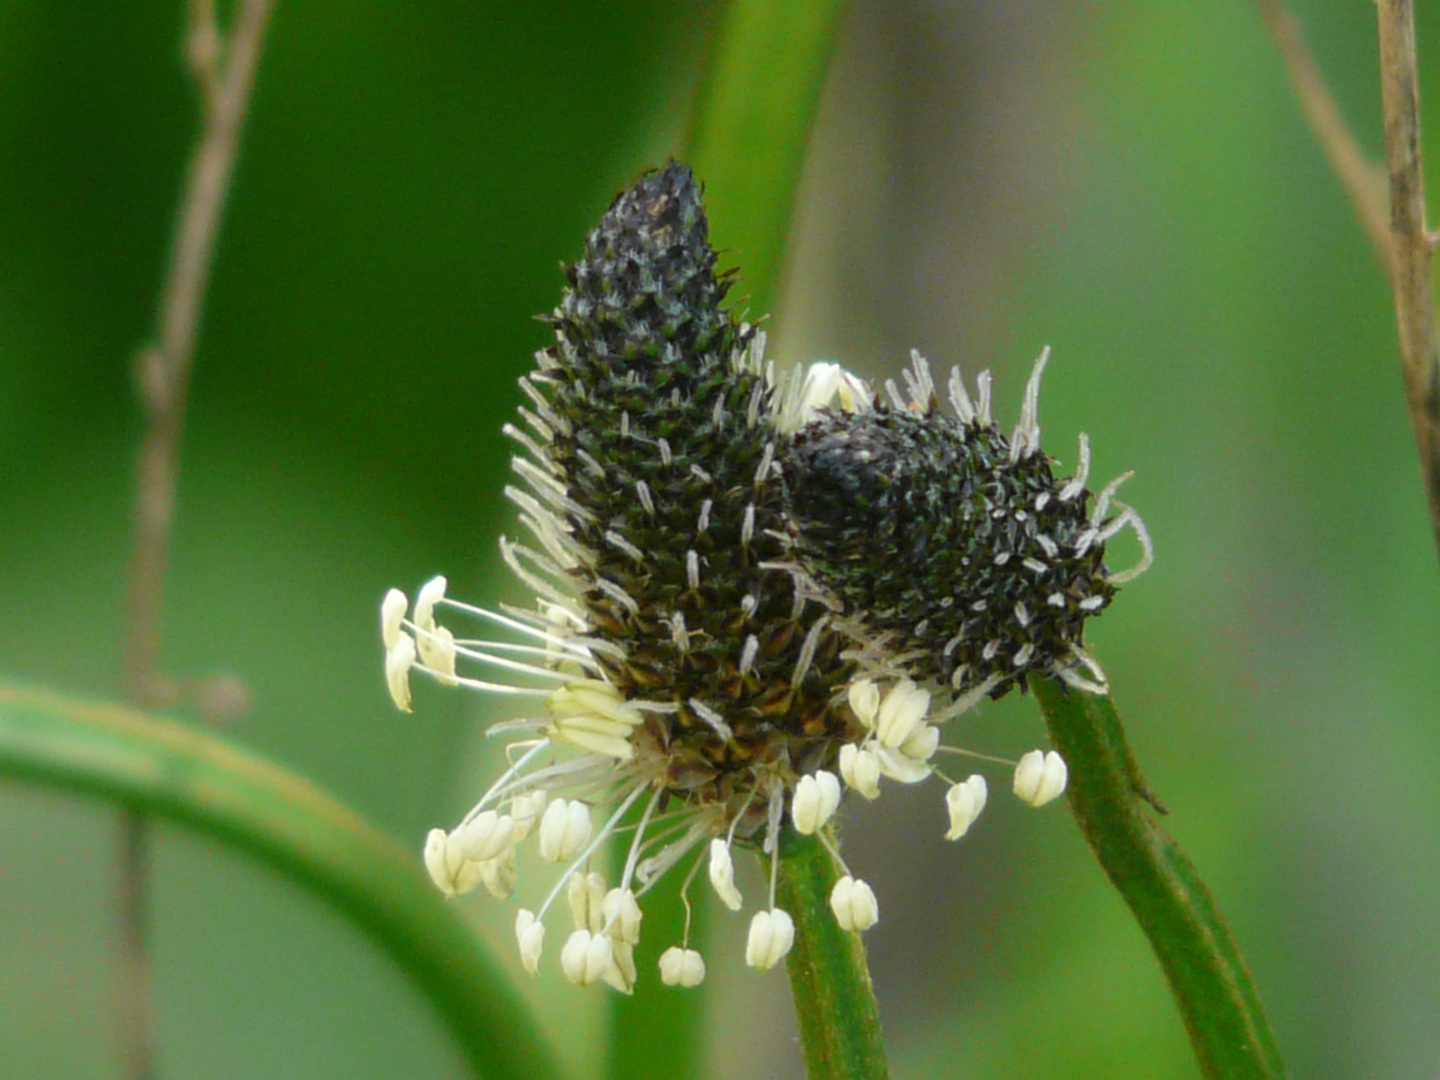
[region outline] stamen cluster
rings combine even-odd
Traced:
[[[989,418],[989,375],[981,376],[979,407],[951,380],[958,420],[939,416],[927,366],[916,357],[909,400],[877,405],[872,387],[831,364],[779,380],[764,359],[764,336],[721,307],[732,281],[717,273],[699,190],[687,168],[673,162],[620,195],[589,238],[549,322],[556,338],[521,385],[530,402],[507,432],[525,451],[512,462],[524,486],[506,488],[534,542],[501,541],[505,562],[539,596],[535,610],[475,608],[447,598],[444,578],[426,584],[414,602],[393,589],[381,606],[387,680],[398,707],[410,709],[409,673],[419,669],[448,684],[540,698],[537,711],[491,729],[509,735],[509,766],[456,827],[429,834],[424,862],[447,897],[481,887],[503,899],[513,892],[530,837],[539,860],[561,867],[543,903],[519,910],[515,930],[524,968],[538,972],[549,913],[563,894],[572,925],[558,959],[571,982],[634,988],[643,894],[679,863],[689,861],[681,898],[701,866],[722,904],[741,910],[731,851],[741,845],[771,854],[769,898],[751,917],[746,962],[768,969],[790,951],[795,924],[774,902],[781,829],[819,837],[843,873],[829,900],[840,927],[863,932],[879,918],[875,892],[846,868],[829,827],[847,789],[874,800],[884,779],[911,784],[930,777],[941,745],[941,725],[987,693],[995,696],[1040,670],[1103,692],[1103,677],[1080,643],[1084,618],[1109,602],[1118,579],[1103,568],[1104,541],[1128,523],[1149,544],[1132,510],[1109,517],[1111,485],[1088,511],[1084,472],[1062,484],[1037,446],[1038,364],[1016,435],[1007,442]],[[1016,796],[1039,807],[1064,791],[1066,766],[1057,754],[1034,751],[1013,765]],[[987,783],[979,774],[947,780],[948,839],[959,839],[986,805]],[[704,979],[704,960],[689,945],[686,935],[658,958],[662,982],[691,987]],[[436,616],[443,608],[506,629],[508,641],[457,638]],[[613,887],[592,865],[601,844],[627,834],[630,846]],[[936,710],[925,684],[943,686],[951,700]],[[504,674],[486,680],[464,673],[473,664]]]

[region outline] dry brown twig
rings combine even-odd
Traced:
[[[1407,405],[1430,510],[1432,529],[1440,543],[1440,349],[1437,345],[1434,300],[1433,254],[1436,238],[1427,228],[1420,144],[1418,85],[1413,5],[1410,0],[1380,0],[1377,4],[1386,155],[1390,178],[1391,229],[1396,250],[1393,284]]]
[[[214,719],[245,709],[248,695],[236,679],[224,677],[194,682],[165,677],[159,670],[164,583],[179,461],[178,450],[198,328],[220,223],[274,0],[242,0],[225,35],[219,29],[213,0],[189,0],[185,53],[201,99],[202,123],[179,208],[157,319],[156,339],[140,351],[135,368],[147,424],[137,464],[134,549],[129,569],[124,679],[132,702],[149,707],[197,703]],[[117,908],[117,1026],[122,1077],[145,1080],[154,1075],[154,1023],[151,968],[148,945],[148,828],[144,816],[125,809],[119,818]]]
[[[1377,0],[1386,169],[1369,162],[1350,131],[1282,0],[1257,0],[1261,15],[1280,51],[1310,126],[1351,199],[1354,210],[1393,286],[1406,401],[1436,544],[1440,546],[1440,350],[1437,345],[1434,305],[1433,252],[1437,237],[1426,226],[1419,126],[1418,85],[1412,0]],[[1382,180],[1388,170],[1388,208]]]

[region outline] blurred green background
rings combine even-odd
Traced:
[[[1388,289],[1299,113],[1253,6],[1174,0],[1096,4],[860,0],[846,18],[806,173],[771,353],[786,362],[834,358],[876,377],[896,374],[914,346],[939,366],[995,370],[1000,416],[1013,417],[1034,354],[1054,347],[1041,407],[1047,450],[1072,465],[1077,432],[1092,436],[1097,479],[1136,469],[1126,493],[1154,534],[1158,561],[1092,629],[1145,770],[1236,929],[1297,1077],[1431,1077],[1440,1065],[1440,843],[1437,568],[1403,407]],[[211,283],[187,421],[165,633],[169,671],[240,675],[256,703],[228,734],[314,778],[414,846],[477,796],[493,752],[479,734],[501,711],[470,696],[419,686],[414,716],[396,714],[384,692],[375,608],[384,591],[442,573],[470,600],[522,599],[495,554],[515,515],[501,497],[510,450],[500,435],[561,284],[558,271],[616,190],[678,147],[718,4],[280,0]],[[104,697],[118,694],[134,454],[141,431],[128,366],[151,330],[175,202],[196,123],[193,95],[179,60],[181,5],[0,3],[0,676]],[[1059,806],[1038,815],[998,797],[969,838],[948,846],[937,786],[856,808],[846,827],[846,859],[879,893],[883,921],[866,938],[899,1077],[1196,1077],[1186,1039],[1149,948]],[[456,1077],[463,1068],[429,1009],[380,954],[312,898],[212,844],[161,828],[154,875],[161,1075],[224,1077]],[[113,814],[106,806],[0,785],[0,1055],[7,1078],[112,1076]],[[707,998],[672,993],[676,1010],[706,1009],[714,1077],[798,1077],[785,977],[742,970],[742,920],[714,911]],[[1378,155],[1379,121],[1372,6],[1315,0],[1294,8],[1348,118]],[[601,999],[548,974],[526,984],[576,1077],[597,1076]],[[1014,696],[958,723],[948,741],[1014,755],[1042,738],[1032,703]],[[462,906],[515,972],[508,908],[472,896]],[[1440,48],[1431,48],[1422,83],[1440,87]]]

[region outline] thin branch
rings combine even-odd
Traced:
[[[178,468],[178,448],[197,331],[218,231],[273,0],[244,0],[234,18],[228,42],[221,39],[212,0],[189,0],[185,51],[203,103],[203,128],[191,160],[157,318],[157,340],[141,350],[136,371],[148,424],[137,463],[135,544],[129,571],[124,681],[131,699],[142,706],[170,705],[197,695],[213,717],[219,706],[245,707],[248,696],[232,678],[189,685],[161,676],[159,665],[165,572]],[[127,807],[118,819],[117,912],[117,1024],[122,1075],[132,1080],[154,1077],[154,1010],[148,937],[149,829],[145,812]]]
[[[1434,304],[1433,239],[1427,230],[1420,146],[1418,87],[1413,9],[1411,0],[1380,0],[1377,4],[1386,157],[1390,175],[1391,225],[1396,254],[1393,280],[1403,378],[1409,415],[1430,511],[1432,531],[1440,545],[1440,347],[1437,343]]]
[[[246,0],[236,14],[228,42],[220,42],[211,2],[196,0],[189,5],[192,24],[187,34],[187,52],[203,102],[204,127],[193,154],[173,241],[157,321],[157,337],[138,358],[138,377],[148,423],[138,462],[134,550],[129,575],[129,610],[125,666],[130,697],[142,705],[174,704],[180,691],[158,672],[164,576],[178,467],[178,448],[198,326],[211,269],[215,243],[273,0]]]
[[[1301,35],[1298,24],[1280,0],[1257,0],[1260,14],[1285,63],[1292,85],[1313,133],[1348,195],[1355,213],[1388,276],[1394,277],[1394,250],[1386,206],[1385,174],[1382,167],[1369,160],[1342,116],[1338,106]]]

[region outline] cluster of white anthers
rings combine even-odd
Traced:
[[[483,886],[497,898],[509,898],[517,881],[517,848],[533,834],[539,860],[564,867],[539,909],[521,908],[514,925],[523,967],[538,973],[549,912],[563,894],[574,926],[559,953],[565,977],[579,986],[603,982],[628,994],[636,981],[634,957],[642,916],[638,900],[671,868],[698,850],[680,891],[688,916],[683,941],[663,951],[658,962],[662,983],[689,987],[702,982],[705,960],[689,945],[688,888],[703,862],[716,895],[731,911],[743,908],[730,853],[744,812],[713,805],[665,808],[664,762],[632,739],[649,714],[671,713],[676,706],[661,701],[623,700],[593,657],[606,643],[587,636],[575,610],[555,604],[540,615],[511,609],[502,615],[445,598],[446,579],[437,577],[421,589],[408,619],[406,595],[392,589],[381,604],[387,683],[398,708],[411,710],[410,672],[421,671],[443,683],[542,698],[539,716],[496,724],[490,731],[522,734],[506,748],[509,766],[453,830],[432,829],[425,844],[424,862],[437,887],[450,898]],[[789,826],[831,846],[823,828],[839,807],[843,785],[869,800],[878,797],[881,777],[910,784],[942,773],[931,761],[939,750],[1014,766],[1013,791],[1035,808],[1056,799],[1066,788],[1066,765],[1056,752],[1030,751],[1017,764],[939,745],[939,729],[927,721],[932,695],[904,678],[884,690],[872,679],[858,679],[848,687],[849,705],[864,728],[863,738],[841,747],[838,776],[824,769],[799,777],[787,802],[782,779],[759,780],[753,797],[766,796],[770,811],[762,849],[773,855],[788,812]],[[747,965],[768,970],[789,952],[796,932],[790,915],[775,905],[777,859],[772,858],[768,902],[752,916],[746,950]],[[872,887],[851,875],[834,847],[830,848],[842,875],[829,898],[840,927],[863,932],[879,919]],[[963,837],[987,803],[987,782],[978,774],[950,783],[946,795],[950,841]],[[458,640],[434,618],[442,604],[529,637],[534,644]],[[612,886],[590,866],[593,855],[607,839],[629,831],[631,839],[619,881]],[[460,658],[537,679],[542,685],[528,687],[464,677],[456,670]],[[643,800],[637,824],[624,823],[629,812]]]

